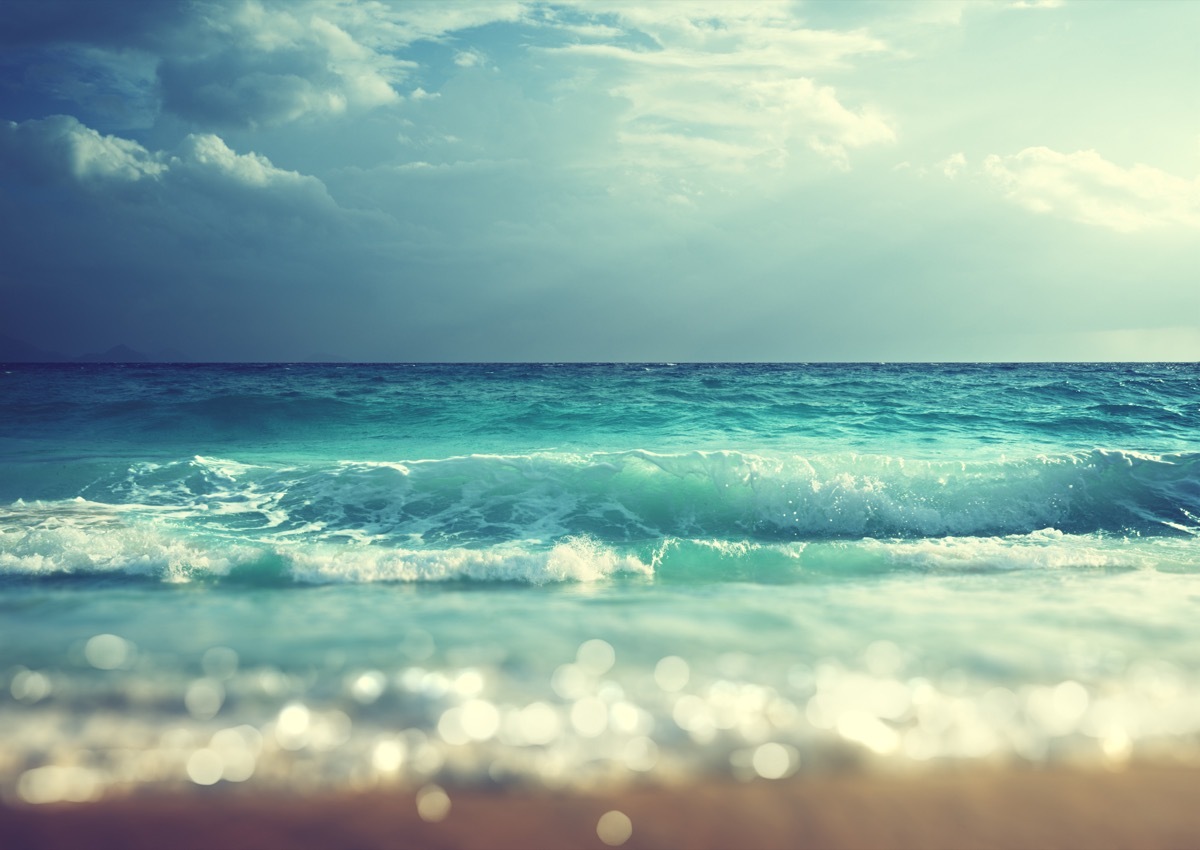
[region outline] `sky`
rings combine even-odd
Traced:
[[[201,360],[522,361],[843,361],[1200,360],[1200,2],[710,2],[367,0],[5,0],[0,5],[0,334],[72,356],[122,343],[149,353],[172,351]]]

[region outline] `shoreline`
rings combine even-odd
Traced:
[[[426,821],[418,814],[415,788],[291,796],[220,788],[192,794],[117,798],[93,803],[0,807],[0,846],[33,850],[84,846],[96,848],[274,848],[386,848],[604,848],[596,824],[606,812],[621,811],[633,825],[625,848],[945,848],[1176,848],[1200,845],[1200,810],[1193,790],[1200,785],[1200,767],[1137,763],[1120,772],[1063,768],[955,769],[908,776],[841,775],[746,783],[704,781],[690,785],[634,787],[591,792],[446,787],[451,806],[442,821]]]

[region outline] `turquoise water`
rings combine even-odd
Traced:
[[[295,789],[468,782],[568,785],[731,776],[745,780],[838,770],[915,770],[960,763],[1080,762],[1117,768],[1134,758],[1196,758],[1200,729],[1200,582],[1200,366],[1188,365],[542,365],[2,366],[0,409],[0,794],[25,803],[226,784]]]

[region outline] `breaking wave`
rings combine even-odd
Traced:
[[[16,502],[0,511],[0,575],[122,575],[173,581],[221,579],[271,583],[509,581],[535,584],[596,581],[622,575],[705,580],[789,581],[894,570],[1169,566],[1190,558],[1200,524],[1200,454],[1151,455],[1106,450],[988,462],[914,461],[882,456],[766,456],[733,451],[660,454],[640,450],[620,453],[471,456],[389,463],[350,462],[266,466],[206,457],[114,468],[71,500]]]
[[[479,543],[589,535],[606,542],[627,543],[671,537],[749,538],[762,541],[1019,534],[1051,526],[1070,533],[1186,533],[1196,530],[1200,513],[1200,454],[1147,455],[1129,451],[1103,450],[996,461],[908,460],[880,455],[770,456],[731,451],[662,454],[641,451],[583,454],[482,455],[388,463],[351,461],[295,466],[254,466],[227,460],[199,457],[167,464],[137,463],[88,488],[82,495],[91,500],[181,512],[211,529],[266,532],[315,539]]]

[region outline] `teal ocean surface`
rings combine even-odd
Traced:
[[[0,377],[0,796],[31,803],[232,784],[284,790],[469,783],[580,787],[609,783],[775,778],[850,770],[915,771],[951,765],[1077,763],[1117,768],[1135,758],[1200,760],[1200,369],[1198,365],[543,365],[6,365]]]

